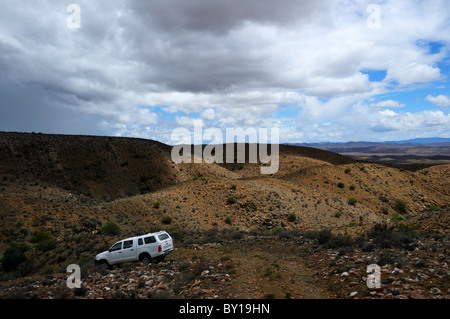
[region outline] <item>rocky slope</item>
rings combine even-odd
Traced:
[[[10,133],[0,133],[0,257],[13,246],[23,251],[23,258],[15,269],[0,272],[2,297],[19,294],[24,290],[15,291],[15,286],[23,288],[21,282],[33,282],[34,278],[48,278],[43,285],[32,289],[38,296],[55,285],[63,284],[67,265],[73,263],[80,264],[88,281],[102,283],[102,289],[92,288],[80,297],[117,297],[128,295],[121,289],[105,290],[110,284],[105,274],[99,273],[93,267],[93,257],[118,239],[160,229],[167,229],[175,239],[175,246],[180,249],[168,263],[151,269],[137,268],[127,277],[146,290],[135,289],[135,297],[152,295],[156,291],[163,291],[163,296],[180,296],[181,286],[188,286],[200,279],[202,284],[192,288],[210,290],[204,297],[246,297],[235,290],[246,282],[262,287],[276,287],[276,296],[287,294],[295,298],[312,297],[349,297],[350,280],[340,280],[336,288],[327,286],[319,278],[344,279],[335,275],[356,267],[335,271],[336,265],[323,263],[332,252],[305,237],[309,231],[327,230],[353,238],[366,234],[378,223],[397,227],[401,230],[417,227],[414,242],[422,240],[429,249],[422,251],[417,243],[419,255],[412,257],[439,262],[441,280],[449,279],[445,270],[446,260],[433,254],[444,246],[440,254],[447,256],[449,225],[448,209],[450,201],[450,164],[445,164],[413,170],[409,165],[396,167],[358,161],[326,151],[294,146],[280,146],[280,169],[275,175],[260,175],[261,163],[227,164],[174,164],[171,160],[169,146],[150,140],[122,138]],[[296,285],[286,290],[275,284],[263,285],[268,276],[256,272],[250,281],[239,275],[242,269],[231,253],[225,256],[219,247],[206,249],[215,257],[206,268],[184,280],[175,275],[167,282],[166,272],[178,272],[179,263],[197,258],[200,250],[190,249],[192,244],[219,243],[226,248],[236,240],[256,247],[239,257],[250,259],[257,269],[267,268],[286,279],[282,287],[289,287],[289,282],[316,282],[320,286],[303,285],[312,289],[309,293]],[[231,275],[224,282],[226,293],[218,293],[217,287],[209,287],[200,275],[207,269]],[[271,238],[281,235],[290,249],[281,252],[257,237]],[[120,226],[120,234],[102,234],[102,228],[108,221]],[[236,274],[207,267],[225,263],[222,257],[227,257]],[[258,298],[273,294],[268,289],[246,290],[246,295]],[[164,276],[165,280],[154,280],[152,285],[139,284],[142,277]],[[125,285],[128,278],[117,269],[112,278],[122,278],[119,286]],[[295,278],[293,265],[301,267],[306,278]],[[267,265],[270,257],[279,253],[288,263],[272,261]],[[348,257],[349,262],[367,257],[359,252]],[[442,282],[435,284],[444,298],[447,290]],[[385,250],[379,246],[372,254],[371,262]],[[37,243],[34,237],[43,232],[47,241]],[[430,242],[428,236],[442,236],[442,242]],[[353,242],[348,245],[354,251],[362,248]],[[398,266],[391,262],[386,269],[391,271]],[[74,297],[73,292],[59,292],[64,296]],[[159,284],[167,285],[167,289],[158,289]],[[346,293],[333,293],[334,288]],[[273,263],[285,270],[284,274]],[[421,290],[427,291],[432,288],[427,286]],[[341,249],[339,254],[349,254]],[[186,298],[194,296],[187,292]],[[299,241],[299,232],[304,239]]]

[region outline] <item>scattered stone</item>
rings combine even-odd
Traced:
[[[430,292],[434,294],[435,295],[439,295],[441,294],[441,290],[436,287],[434,287],[430,289]]]

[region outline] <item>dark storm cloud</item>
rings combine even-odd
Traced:
[[[384,19],[382,30],[368,30],[365,23],[368,0],[337,1],[281,0],[236,0],[68,1],[39,1],[23,0],[19,2],[0,1],[0,129],[50,132],[63,131],[98,132],[122,135],[142,136],[168,140],[160,132],[170,132],[170,128],[192,120],[189,114],[194,113],[214,121],[218,125],[281,125],[295,121],[311,127],[329,118],[340,122],[351,104],[387,92],[385,83],[373,83],[359,70],[373,68],[387,70],[388,78],[403,83],[413,83],[418,79],[436,80],[441,75],[436,63],[443,57],[431,56],[410,45],[416,37],[423,39],[431,38],[450,44],[448,33],[448,2],[436,0],[425,8],[412,6],[408,1],[384,1],[383,14],[394,15],[396,19]],[[67,16],[66,7],[72,3],[78,4],[81,10],[81,29],[69,29],[66,24]],[[291,114],[303,114],[304,118],[288,118],[277,114],[285,104],[298,109]],[[444,125],[450,120],[446,114],[422,114]],[[399,114],[380,114],[376,121],[387,121],[387,117],[398,118]],[[160,123],[161,118],[170,118],[171,123]],[[291,130],[288,136],[295,136],[298,132]],[[404,121],[417,121],[407,116]]]
[[[169,32],[183,32],[190,31],[223,34],[240,27],[247,22],[284,26],[314,17],[318,18],[315,13],[326,11],[326,1],[294,0],[244,0],[192,0],[188,1],[178,0],[168,0],[166,1],[130,1],[130,7],[144,24]]]

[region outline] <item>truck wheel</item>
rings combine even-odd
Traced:
[[[109,263],[105,260],[101,260],[99,263],[99,267],[102,269],[106,270],[110,268],[110,267]]]
[[[151,257],[147,254],[145,254],[140,257],[140,261],[145,265],[147,265],[151,263]]]

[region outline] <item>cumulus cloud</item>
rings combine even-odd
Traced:
[[[438,106],[438,107],[445,108],[450,106],[450,97],[445,95],[441,95],[435,96],[429,95],[424,99],[426,100]]]
[[[214,109],[210,108],[211,109],[207,109],[202,112],[202,114],[201,114],[203,119],[208,120],[214,120],[216,116],[215,111]]]
[[[388,100],[384,100],[386,101],[382,101],[375,103],[371,103],[370,105],[371,107],[382,108],[402,108],[406,106],[405,104],[398,102],[400,101]]]
[[[389,92],[412,85],[425,84],[442,79],[445,75],[439,63],[445,59],[450,43],[450,7],[447,1],[435,0],[424,3],[401,0],[380,2],[382,24],[380,29],[370,29],[366,25],[368,0],[343,1],[271,0],[226,1],[220,0],[110,1],[106,2],[76,1],[81,10],[81,29],[70,29],[66,26],[68,1],[58,2],[25,0],[20,4],[2,1],[0,13],[0,129],[53,132],[90,133],[147,137],[167,142],[173,127],[192,124],[193,113],[217,127],[278,125],[288,140],[326,137],[347,139],[333,127],[335,122],[355,127],[341,119],[350,115],[358,117],[354,105],[382,95],[385,100],[374,104],[358,124],[363,126],[372,115],[380,121],[370,127],[389,127],[390,123],[381,122],[388,114],[377,113],[379,108],[409,107],[404,104],[385,97]],[[376,83],[371,81],[366,71],[386,71],[386,78]],[[443,51],[430,53],[425,44],[427,40],[442,43]],[[442,106],[433,96],[428,101]],[[434,119],[442,126],[439,116]]]

